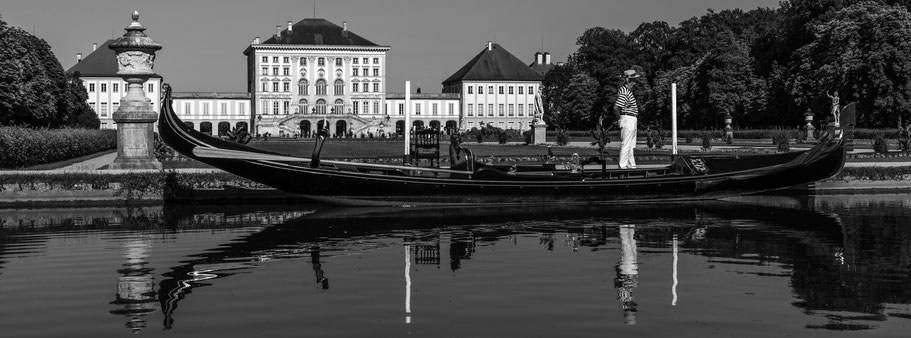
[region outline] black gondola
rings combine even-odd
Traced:
[[[583,204],[704,200],[759,193],[813,182],[833,176],[843,168],[846,156],[844,137],[825,137],[814,147],[805,151],[763,155],[680,155],[670,165],[658,168],[623,170],[562,170],[551,164],[532,166],[493,166],[475,162],[470,151],[464,149],[464,161],[447,169],[321,160],[318,155],[326,135],[319,136],[312,158],[288,156],[265,151],[200,133],[185,125],[173,112],[170,86],[164,86],[166,92],[159,119],[159,132],[162,139],[179,153],[212,166],[284,191],[299,194],[315,201],[343,205],[386,206],[434,205]]]

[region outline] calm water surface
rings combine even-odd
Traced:
[[[439,337],[576,337],[625,335],[691,337],[722,336],[833,336],[908,337],[911,321],[911,196],[873,195],[868,196],[756,197],[723,202],[611,208],[342,209],[316,205],[278,206],[177,206],[134,208],[0,210],[0,337],[117,337],[121,336],[222,337],[233,336],[396,337],[409,335]]]

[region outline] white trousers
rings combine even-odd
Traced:
[[[619,125],[621,129],[621,147],[619,161],[619,167],[622,169],[634,168],[636,165],[634,155],[634,149],[636,145],[637,129],[637,117],[625,115],[621,115],[619,122]]]

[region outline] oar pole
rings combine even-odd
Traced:
[[[410,145],[410,133],[411,121],[410,117],[411,105],[410,93],[411,87],[411,82],[406,80],[405,85],[405,124],[403,128],[404,138],[404,148],[403,165],[407,165],[411,162]]]
[[[678,153],[678,145],[677,122],[677,87],[676,83],[671,83],[671,93],[672,129],[672,154],[675,160]]]

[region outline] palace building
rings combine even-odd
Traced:
[[[405,126],[405,93],[387,93],[387,53],[391,47],[372,42],[349,30],[346,21],[340,26],[324,19],[308,18],[295,23],[288,21],[286,26],[276,26],[276,34],[263,41],[257,36],[243,52],[247,63],[246,93],[172,92],[173,108],[180,118],[195,129],[209,134],[222,135],[234,128],[248,129],[249,133],[277,137],[311,136],[326,123],[332,137],[401,134]],[[536,53],[534,62],[527,64],[496,43],[488,42],[483,49],[442,83],[442,93],[412,93],[410,110],[413,126],[440,128],[447,133],[490,125],[504,129],[526,130],[535,116],[535,99],[544,76],[552,67],[549,53]],[[114,52],[107,47],[111,39],[83,59],[77,55],[78,62],[67,72],[79,72],[89,94],[88,104],[98,113],[103,128],[116,128],[111,117],[126,92],[126,84],[118,74]],[[160,109],[162,77],[157,75],[146,83],[145,89],[154,110]]]

